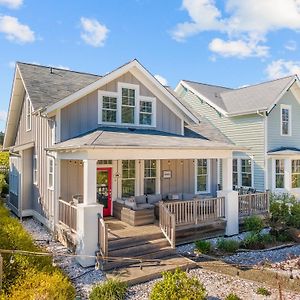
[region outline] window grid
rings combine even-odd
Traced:
[[[208,183],[208,163],[207,159],[198,159],[197,162],[197,191],[200,192],[207,192],[208,188],[207,181]]]
[[[281,110],[281,134],[284,135],[290,135],[290,109],[288,108],[282,107]]]
[[[292,160],[292,174],[291,178],[292,182],[292,188],[300,188],[300,160]]]
[[[52,157],[48,157],[48,189],[53,189],[54,187],[54,159]]]
[[[32,116],[31,114],[32,110],[30,100],[28,96],[26,98],[26,106],[25,104],[26,108],[26,131],[30,131],[31,130]]]
[[[139,121],[140,125],[151,125],[152,123],[152,102],[150,101],[146,101],[142,100],[144,101],[140,101],[140,116]]]
[[[36,154],[33,158],[33,183],[36,184],[37,184],[38,178],[38,160]]]
[[[145,160],[144,163],[144,194],[155,194],[156,192],[156,183],[157,169],[157,165],[156,160]]]
[[[134,124],[135,122],[135,90],[133,89],[126,88],[122,88],[122,110],[121,115],[122,123],[129,124]]]
[[[134,196],[135,194],[135,160],[123,160],[122,163],[122,197],[127,197]]]
[[[116,123],[117,121],[117,98],[115,97],[103,96],[102,99],[102,121],[105,122],[112,123]]]
[[[242,182],[242,186],[249,187],[253,186],[252,185],[252,172],[251,159],[241,159],[241,170]]]
[[[275,187],[278,188],[284,188],[284,159],[279,159],[275,160]]]
[[[233,159],[233,184],[234,186],[238,186],[238,161],[237,159]]]

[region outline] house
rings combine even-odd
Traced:
[[[243,187],[255,189],[261,191],[269,190],[280,193],[285,192],[291,193],[300,198],[300,121],[299,117],[300,109],[300,91],[299,78],[295,75],[236,89],[183,80],[176,86],[176,92],[184,105],[194,112],[204,116],[211,122],[233,143],[237,145],[247,147],[247,151],[234,151],[233,156],[233,185],[237,188]]]
[[[129,223],[141,225],[154,222],[154,204],[160,203],[159,220],[160,228],[168,241],[175,247],[175,226],[225,219],[227,235],[238,233],[238,195],[232,189],[232,152],[246,150],[233,144],[205,118],[199,116],[178,100],[173,91],[161,85],[136,59],[102,76],[18,62],[16,66],[3,147],[10,150],[10,183],[9,206],[19,217],[32,216],[60,235],[68,233],[75,237],[77,254],[94,255],[98,248],[106,254],[108,237],[105,217],[116,216]],[[218,160],[222,165],[222,191],[218,185]],[[159,201],[166,198],[178,200],[173,208]],[[92,264],[94,259],[84,258],[79,261],[84,265]]]

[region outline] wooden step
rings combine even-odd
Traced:
[[[147,254],[153,252],[159,251],[160,249],[169,245],[168,241],[164,238],[153,240],[148,241],[148,240],[138,245],[132,245],[128,247],[124,248],[119,248],[115,250],[109,251],[109,256],[116,257],[134,257],[138,255],[142,255]]]

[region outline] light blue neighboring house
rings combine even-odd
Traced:
[[[233,187],[249,187],[260,191],[269,190],[276,192],[288,192],[296,195],[300,199],[300,91],[299,78],[294,75],[275,80],[235,89],[183,80],[178,84],[175,90],[184,105],[198,114],[205,117],[212,123],[232,142],[239,146],[246,147],[246,152],[233,152]],[[219,183],[222,184],[222,171],[220,166],[219,173]]]

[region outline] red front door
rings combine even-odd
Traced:
[[[104,205],[103,213],[104,217],[107,216],[111,216],[111,204],[112,200],[111,196],[112,176],[112,168],[97,168],[97,200],[99,203]]]

